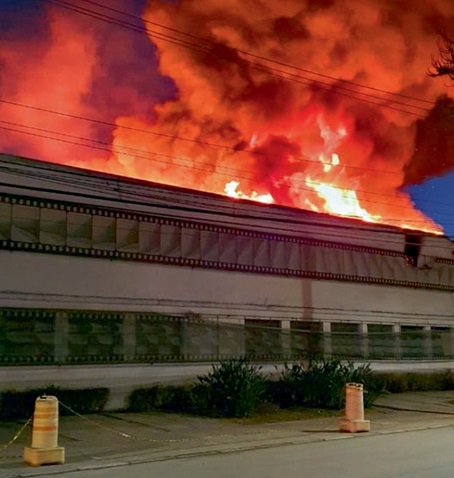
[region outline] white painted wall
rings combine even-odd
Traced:
[[[393,323],[400,322],[419,324],[447,325],[452,324],[453,298],[452,293],[409,288],[293,278],[215,270],[193,269],[188,267],[130,262],[36,253],[0,251],[0,307],[53,308],[72,309],[134,311],[246,315],[303,318],[329,321],[334,320]]]
[[[353,320],[361,318],[365,322],[403,322],[423,325],[431,323],[432,325],[449,323],[454,326],[453,309],[453,294],[448,292],[400,287],[393,287],[342,282],[317,281],[314,285],[312,295],[314,304],[318,307],[329,307],[338,311],[337,318],[344,309],[354,309],[352,316]],[[346,310],[345,320],[349,314]]]
[[[196,382],[198,375],[206,374],[212,370],[212,364],[200,363],[198,364],[152,364],[98,365],[42,366],[0,367],[0,391],[13,390],[25,390],[38,387],[44,387],[50,384],[64,388],[77,388],[106,387],[110,389],[110,397],[105,410],[118,410],[127,407],[127,398],[133,390],[142,387],[150,387],[158,384],[165,385],[190,384]],[[370,362],[372,369],[381,372],[428,372],[454,370],[454,362],[450,361],[397,361]],[[281,364],[268,364],[262,364],[262,372],[269,376],[276,375],[281,368]],[[356,364],[361,366],[361,361]]]

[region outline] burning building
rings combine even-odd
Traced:
[[[453,243],[441,235],[360,221],[134,180],[6,155],[0,155],[0,321],[1,329],[0,359],[4,364],[199,361],[246,355],[255,360],[299,359],[314,353],[355,358],[450,357],[453,324],[452,295],[454,287]]]
[[[1,7],[7,22],[0,33],[1,87],[0,106],[1,152],[219,194],[252,198],[296,208],[360,218],[367,221],[436,232],[442,229],[415,208],[405,187],[451,170],[453,166],[452,88],[425,75],[436,52],[439,29],[452,25],[454,6],[450,0],[439,0],[418,5],[385,0],[370,5],[349,0],[266,2],[233,0],[227,4],[218,0],[177,2],[133,0],[125,11],[123,2],[116,0],[107,5],[92,0],[52,1],[28,8],[13,5]],[[29,56],[31,42],[36,53]]]
[[[0,278],[0,356],[3,363],[70,363],[210,360],[239,355],[272,360],[321,354],[355,357],[451,357],[453,269],[452,244],[438,225],[415,207],[406,188],[453,168],[453,90],[425,75],[432,55],[437,51],[437,30],[454,19],[454,2],[447,0],[420,3],[385,0],[359,3],[351,0],[264,2],[233,0],[130,1],[126,12],[123,1],[53,0],[34,4],[28,9],[19,1],[0,7],[3,22],[0,34],[0,152],[0,265],[3,272]],[[43,162],[27,160],[21,157],[41,158]]]

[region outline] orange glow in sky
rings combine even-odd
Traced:
[[[238,198],[357,218],[362,220],[441,233],[441,228],[415,207],[404,186],[424,180],[430,164],[430,175],[439,174],[451,160],[435,162],[417,145],[433,135],[432,123],[442,132],[452,116],[443,115],[443,108],[453,100],[454,92],[425,74],[437,49],[438,34],[433,24],[446,24],[454,18],[454,1],[416,2],[409,12],[404,2],[340,0],[319,3],[300,0],[249,2],[242,0],[181,0],[177,2],[155,1],[142,5],[137,21],[149,29],[140,36],[125,28],[43,2],[33,27],[0,32],[1,99],[36,107],[32,109],[0,102],[0,117],[12,123],[0,134],[0,151]],[[120,2],[122,11],[140,2]],[[101,9],[90,2],[83,6],[88,9]],[[66,113],[57,116],[44,110]],[[21,21],[19,15],[11,25]]]

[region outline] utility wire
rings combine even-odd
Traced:
[[[145,150],[129,147],[125,147],[126,151],[113,148],[110,143],[100,141],[34,127],[24,125],[16,123],[0,120],[0,124],[8,124],[14,126],[27,128],[34,131],[24,131],[9,127],[4,126],[0,126],[1,129],[16,133],[28,135],[79,146],[123,155],[132,157],[136,159],[162,163],[175,166],[174,162],[142,155],[144,153],[151,154],[155,156],[164,157],[173,160],[185,161],[190,164],[181,163],[176,165],[178,166],[211,174],[225,176],[231,179],[240,179],[249,181],[253,178],[240,174],[254,174],[251,172],[235,168],[221,167],[221,168],[231,172],[216,171],[211,168],[201,167],[204,166],[213,166],[210,164],[156,152],[149,152]],[[396,199],[396,196],[381,193],[362,190],[355,190],[355,192],[376,195]],[[368,202],[367,203],[389,206],[394,206],[389,203],[370,200],[363,198],[360,203]],[[316,194],[315,190],[309,187],[297,186],[295,189]],[[396,222],[405,222],[405,220],[399,220],[380,216],[382,220],[388,220]],[[344,192],[346,188],[330,185],[330,188]],[[408,206],[399,206],[400,209],[404,208],[410,210],[414,209]],[[49,136],[49,134],[55,134],[63,137],[58,138]],[[412,221],[425,223],[427,221],[421,220]],[[323,183],[323,181],[314,181],[315,184]],[[354,216],[351,215],[347,217],[361,218],[359,216]],[[80,141],[85,141],[92,144],[85,144]],[[439,212],[435,211],[426,210],[429,212]],[[39,133],[32,132],[37,130]],[[201,166],[193,166],[197,164]],[[234,173],[235,177],[231,177]]]
[[[240,150],[236,148],[225,145],[207,142],[201,140],[185,138],[180,136],[173,135],[157,132],[150,130],[120,125],[113,123],[82,116],[57,111],[2,99],[0,98],[1,103],[42,112],[93,123],[115,128],[116,127],[127,130],[141,133],[155,135],[173,140],[180,140],[216,148],[232,151],[236,153],[251,153],[255,155],[265,155],[265,153],[245,148]],[[361,171],[374,172],[384,174],[400,175],[403,173],[389,170],[380,170],[369,168],[346,165],[342,165],[342,169],[349,169]],[[298,158],[292,158],[293,161],[315,164],[322,167],[326,165],[318,160]],[[423,201],[423,203],[427,203],[443,205],[450,207],[452,205],[438,201]],[[4,123],[28,128],[39,129],[26,125],[3,121],[0,121]],[[382,195],[395,198],[395,196],[363,190],[364,193]],[[98,141],[87,138],[77,138],[92,142],[98,142]],[[50,132],[51,131],[41,130],[54,134],[65,135],[56,131]],[[222,167],[224,169],[230,169],[234,171],[242,171],[234,168]],[[184,158],[185,161],[197,162],[197,161]],[[174,155],[169,157],[177,158]],[[247,170],[242,172],[250,173]]]
[[[235,219],[229,226],[235,228],[244,228],[244,224],[239,225],[237,219],[258,220],[259,224],[252,226],[262,228],[267,232],[276,232],[287,235],[302,234],[299,229],[290,229],[288,225],[303,226],[310,226],[337,231],[353,231],[356,235],[360,232],[372,233],[397,234],[401,235],[407,232],[401,229],[396,231],[396,226],[391,226],[380,224],[372,224],[368,226],[352,226],[344,224],[329,224],[317,222],[301,218],[301,209],[290,210],[282,206],[272,207],[267,207],[267,214],[278,208],[277,217],[264,217],[262,212],[260,215],[246,214],[240,212],[241,203],[221,204],[222,210],[216,209],[207,209],[206,203],[197,208],[191,206],[191,202],[184,206],[180,205],[168,204],[168,195],[159,199],[164,202],[153,203],[157,198],[150,198],[149,194],[138,193],[119,189],[119,185],[115,182],[110,189],[118,198],[107,197],[110,202],[124,204],[125,199],[130,204],[149,207],[155,207],[170,211],[182,211],[229,217]],[[80,176],[80,182],[76,183],[72,180],[63,179],[61,174],[57,177],[48,174],[48,179],[53,180],[59,184],[77,185],[93,192],[85,193],[72,192],[71,194],[76,197],[101,200],[106,199],[99,195],[99,190],[107,191],[108,185],[104,179],[97,188],[96,184],[87,187],[86,180],[86,173],[76,170],[71,172],[71,176]],[[315,242],[330,243],[329,239],[346,239],[351,240],[352,236],[337,234],[333,232],[325,232],[323,237],[329,240],[315,239]],[[15,188],[38,192],[54,193],[62,193],[61,191],[51,190],[37,187],[16,185]],[[0,169],[17,174],[36,179],[37,175],[15,170],[10,167]],[[403,248],[404,242],[381,237],[380,243],[395,245]],[[430,246],[439,249],[452,250],[452,245],[439,244]],[[271,227],[269,223],[283,223],[286,227]],[[309,216],[316,214],[307,211],[302,215]],[[0,183],[0,186],[12,186],[8,183]],[[261,226],[262,221],[266,221],[267,225]],[[371,246],[359,246],[367,249]],[[361,239],[370,240],[366,236]],[[48,171],[53,171],[51,166]],[[373,249],[377,249],[374,245]]]
[[[238,150],[234,148],[230,148],[225,146],[219,145],[214,145],[207,142],[196,140],[191,140],[184,138],[147,131],[147,133],[156,134],[161,136],[165,136],[169,137],[176,138],[187,141],[191,141],[203,144],[216,146],[234,150],[238,153]],[[51,3],[55,3],[62,4],[61,6],[71,9],[76,8],[82,11],[78,13],[86,13],[86,9],[81,9],[67,2],[56,0],[45,0]],[[111,126],[113,124],[106,122],[85,118],[79,116],[71,115],[63,113],[59,113],[54,111],[53,114],[61,114],[67,116],[94,122]],[[85,0],[87,4],[89,3],[100,6],[109,10],[124,14],[140,20],[140,17],[135,16],[119,10],[109,8],[99,4]],[[342,167],[364,170],[373,170],[368,168],[363,168],[346,165]],[[29,107],[33,108],[33,107],[3,100],[4,103],[14,104],[18,106]],[[396,174],[400,174],[393,171],[382,171],[383,173]],[[34,108],[42,111],[51,112],[51,110],[40,108]],[[310,162],[316,162],[316,161],[304,159],[300,158],[301,161]],[[261,152],[254,152],[256,154]]]
[[[214,46],[221,46],[229,51],[240,53],[246,55],[278,65],[283,66],[324,78],[335,81],[339,81],[343,83],[377,92],[408,99],[431,105],[435,105],[435,101],[430,101],[413,96],[405,95],[391,91],[373,87],[356,82],[335,77],[287,63],[282,62],[274,59],[255,54],[245,50],[231,47],[207,38],[170,27],[159,23],[144,19],[136,15],[89,0],[81,0],[84,2],[104,9],[145,23],[151,25],[191,38],[198,41],[209,43]]]
[[[380,321],[385,320],[407,320],[410,318],[416,318],[425,322],[429,318],[435,317],[440,320],[452,320],[454,315],[444,314],[432,314],[395,312],[387,310],[371,309],[329,308],[319,307],[288,307],[295,309],[296,316],[292,317],[283,314],[279,311],[272,311],[276,313],[270,318],[265,318],[260,314],[264,310],[258,307],[249,310],[254,313],[258,312],[258,315],[239,313],[217,314],[202,314],[204,318],[211,318],[221,317],[225,320],[242,318],[261,319],[265,325],[268,319],[273,320],[295,320],[301,324],[301,311],[312,313],[319,315],[333,316],[334,315],[358,317],[367,317],[372,318],[378,316]],[[130,297],[120,296],[109,297],[89,296],[87,297],[91,299],[110,299],[124,301],[130,301]],[[69,298],[76,299],[87,298],[86,295],[82,296],[74,294],[52,294],[60,298]],[[160,315],[171,319],[185,317],[187,314],[175,312],[176,313],[160,314]],[[46,293],[33,293],[33,296],[44,297],[49,295]],[[200,304],[199,308],[212,308],[212,304]],[[25,329],[19,328],[12,327],[9,331],[19,332]],[[233,309],[236,304],[227,302],[226,306]],[[15,292],[16,296],[28,295],[28,293],[20,292]],[[421,325],[421,321],[419,324],[412,323],[407,325],[411,327]],[[337,334],[348,334],[351,332],[334,332]],[[374,334],[386,334],[389,332],[376,332]],[[337,323],[347,323],[343,320]],[[382,324],[385,325],[393,325],[391,324]],[[173,307],[176,304],[172,303]]]
[[[323,74],[291,64],[286,63],[270,58],[252,53],[248,51],[235,48],[214,40],[196,35],[155,22],[143,19],[139,16],[89,0],[82,0],[84,2],[104,9],[136,20],[142,23],[153,25],[163,29],[215,47],[221,47],[230,52],[239,53],[274,64],[287,67],[299,71],[346,84],[348,84],[373,91],[416,101],[435,106],[435,102],[407,95],[401,94],[351,81]],[[66,6],[76,5],[67,2],[63,2],[60,0],[50,0],[66,4]],[[87,12],[96,12],[92,10],[83,9]],[[357,92],[355,89],[349,91]],[[414,105],[404,104],[408,106]]]
[[[0,103],[2,103],[10,105],[65,117],[80,120],[110,127],[117,128],[140,133],[153,135],[169,139],[173,141],[175,140],[188,142],[230,151],[237,153],[251,153],[259,156],[263,156],[267,155],[261,151],[246,148],[240,149],[226,145],[182,137],[177,135],[172,135],[145,129],[126,126],[92,118],[72,114],[26,104],[7,100],[0,98]],[[401,175],[401,172],[386,170],[379,170],[370,168],[348,165],[342,165],[343,168],[361,171],[375,172],[383,174],[397,175]],[[303,158],[292,158],[292,161],[314,164],[324,166],[320,161]]]
[[[82,9],[70,3],[62,1],[54,0],[47,0],[51,3],[57,4],[64,7],[74,11],[78,10],[77,11],[78,13],[87,14],[93,14],[97,16],[97,18],[108,22],[113,20],[116,25],[122,26],[133,27],[140,30],[142,34],[144,31],[143,27],[138,27],[130,24],[126,24],[126,23],[99,13],[100,12],[94,12],[87,9]],[[308,81],[318,83],[312,79],[304,78],[302,79]],[[313,189],[303,188],[312,193],[314,192]],[[384,195],[384,194],[371,192],[368,194],[377,194]],[[166,36],[161,36],[160,39],[166,39]],[[92,141],[94,140],[89,140],[82,138],[78,138],[87,141]],[[58,140],[62,139],[51,138],[47,138],[49,139]],[[415,107],[412,105],[404,104],[406,106]],[[264,65],[256,65],[254,66],[264,67]],[[382,98],[374,97],[373,98],[382,100]],[[372,202],[374,201],[362,200],[368,202]],[[350,91],[356,94],[359,92]],[[96,4],[96,2],[86,2],[91,3]],[[394,197],[390,195],[386,195],[384,196]],[[287,71],[282,73],[289,74]],[[273,61],[269,59],[265,59],[268,61]],[[61,134],[55,132],[52,134]],[[388,205],[385,203],[378,203],[381,204]],[[336,188],[342,190],[344,188]],[[247,52],[240,52],[241,53],[249,53]],[[175,40],[180,41],[179,38]],[[290,76],[296,76],[295,74]],[[426,111],[430,111],[427,108]],[[86,146],[85,144],[80,146]],[[177,159],[174,156],[173,159]],[[398,102],[393,101],[397,104]],[[97,4],[99,6],[103,6],[98,4]],[[29,134],[28,132],[24,134]],[[125,12],[122,13],[126,14]],[[138,18],[140,17],[135,17]],[[155,33],[157,32],[152,32]]]
[[[328,84],[324,82],[286,71],[242,58],[238,58],[236,62],[241,64],[246,64],[254,68],[266,71],[275,76],[284,79],[308,85],[315,85],[324,90],[345,96],[377,106],[390,109],[420,117],[425,118],[426,116],[413,111],[405,110],[390,105],[390,103],[399,105],[428,112],[432,110],[427,108],[413,105],[394,100],[389,100],[367,93],[358,92],[338,85]],[[232,61],[221,56],[209,45],[200,45],[149,29],[143,25],[139,26],[99,12],[78,6],[62,0],[44,0],[48,2],[67,9],[77,13],[140,33],[147,33],[150,37],[169,42],[190,49],[199,53],[203,53],[218,57],[226,61]],[[368,97],[377,100],[387,102],[385,103],[378,103],[358,97],[357,95]],[[240,54],[238,50],[221,45],[226,49]],[[266,60],[272,63],[276,63],[270,59]]]
[[[177,29],[169,27],[165,25],[145,19],[127,12],[107,6],[91,0],[81,0],[87,3],[99,7],[112,12],[118,13],[127,17],[176,33],[200,41],[209,43],[215,46],[221,46],[227,50],[243,54],[272,63],[290,68],[310,74],[335,81],[337,81],[373,91],[416,101],[431,105],[435,105],[435,102],[378,88],[356,82],[335,77],[311,70],[299,67],[295,65],[286,63],[270,58],[251,53],[245,50],[234,48],[208,38],[200,36]]]

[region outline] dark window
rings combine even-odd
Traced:
[[[404,253],[408,263],[415,267],[417,266],[419,254],[420,252],[421,238],[419,235],[411,234],[407,234],[406,239]]]

